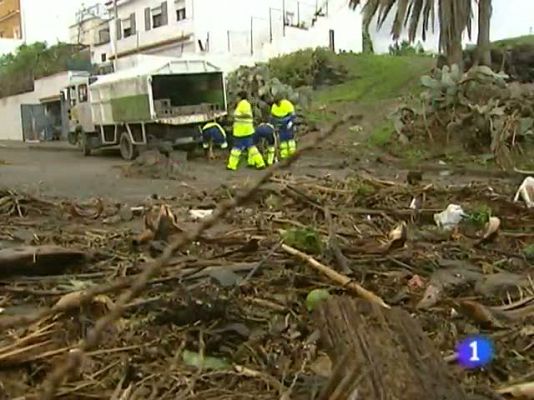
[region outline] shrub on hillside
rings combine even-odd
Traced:
[[[426,54],[424,49],[421,43],[419,42],[414,46],[409,43],[411,42],[404,40],[400,43],[396,42],[392,45],[389,46],[389,54],[395,56],[405,56],[424,55]]]
[[[61,43],[48,47],[46,43],[42,42],[37,42],[30,45],[23,45],[19,47],[15,53],[4,55],[0,57],[0,98],[27,92],[33,90],[34,84],[34,80],[67,70],[91,70],[90,56],[89,52],[82,52],[82,46]]]
[[[502,168],[512,168],[512,151],[523,152],[525,148],[531,146],[534,133],[534,94],[528,86],[512,85],[507,82],[508,75],[496,73],[486,66],[473,67],[463,75],[457,66],[450,67],[446,66],[430,75],[422,76],[421,82],[425,89],[422,93],[420,107],[411,108],[404,106],[394,115],[395,129],[406,142],[428,141],[447,145],[451,142],[462,143],[466,149],[474,153],[482,154],[492,152],[496,161]]]
[[[269,61],[268,66],[273,77],[278,79],[283,83],[296,88],[305,86],[309,86],[315,88],[326,85],[332,85],[344,82],[348,76],[348,71],[344,65],[333,52],[325,48],[302,50],[283,56],[275,58]]]

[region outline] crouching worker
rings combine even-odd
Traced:
[[[275,98],[271,108],[271,116],[274,123],[279,132],[280,148],[280,159],[286,159],[293,155],[296,151],[296,141],[294,135],[294,124],[296,117],[294,105],[289,100],[280,98]]]
[[[247,99],[247,93],[243,91],[238,94],[239,101],[234,112],[233,135],[233,144],[228,161],[227,169],[234,171],[237,170],[243,152],[247,152],[248,160],[248,165],[260,169],[266,168],[263,158],[258,149],[254,144],[254,135],[255,131],[253,123],[253,118],[252,107],[250,103]]]
[[[265,147],[264,157],[268,166],[273,165],[276,161],[276,134],[275,129],[273,125],[268,123],[262,123],[256,127],[254,138],[254,143],[258,148]]]
[[[225,130],[220,124],[215,121],[206,124],[201,128],[202,138],[202,145],[205,152],[206,157],[212,161],[215,157],[213,151],[213,146],[215,145],[221,149],[228,149],[228,144]]]

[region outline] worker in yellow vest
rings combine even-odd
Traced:
[[[208,159],[214,159],[213,146],[215,145],[222,149],[228,149],[228,144],[225,130],[215,119],[211,122],[207,122],[201,129],[202,137],[202,145]]]
[[[286,159],[293,155],[296,151],[296,141],[294,135],[294,125],[296,117],[294,105],[289,100],[278,97],[274,99],[271,109],[271,116],[274,124],[277,128],[279,132],[279,137],[280,159]]]
[[[264,148],[264,152],[263,155],[267,165],[269,166],[273,165],[276,161],[276,144],[277,140],[275,127],[269,123],[260,123],[256,128],[254,138],[254,143],[259,149]]]
[[[254,127],[252,107],[250,103],[247,99],[247,94],[244,90],[238,94],[239,100],[237,106],[234,112],[233,135],[233,144],[228,161],[227,169],[235,171],[238,167],[243,152],[247,150],[248,158],[248,165],[260,169],[265,168],[265,163],[262,156],[253,141],[255,131]]]

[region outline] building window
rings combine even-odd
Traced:
[[[107,55],[106,53],[102,53],[101,56],[101,62],[103,63],[107,61]]]
[[[125,38],[136,34],[135,13],[132,13],[129,18],[122,20],[122,29],[123,37]]]
[[[180,8],[182,9],[177,9],[176,12],[177,17],[177,21],[181,21],[186,19],[187,18],[186,13],[186,8]]]
[[[152,8],[153,9],[147,8],[145,10],[145,30],[154,29],[168,24],[168,14],[167,1],[162,2],[160,6]]]
[[[295,14],[292,12],[286,12],[285,21],[286,26],[294,26],[294,20]]]
[[[83,84],[78,86],[78,98],[80,103],[84,103],[87,102],[88,98],[88,88],[86,84]]]
[[[153,28],[157,28],[163,25],[163,17],[161,5],[160,7],[152,8],[151,12],[152,18],[152,26]]]
[[[98,35],[98,43],[100,44],[109,43],[110,41],[110,32],[109,28],[107,28],[99,30]]]
[[[185,0],[175,0],[176,20],[179,21],[185,20],[187,17]]]

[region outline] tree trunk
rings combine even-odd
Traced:
[[[369,400],[426,400],[430,399],[451,400],[464,400],[469,399],[459,384],[449,374],[441,355],[434,347],[419,325],[406,311],[399,309],[388,310],[368,302],[347,297],[335,297],[321,307],[314,316],[321,333],[321,342],[333,363],[333,370],[331,378],[321,394],[320,400],[364,399]]]
[[[366,24],[364,24],[362,32],[362,43],[363,49],[362,49],[364,54],[374,54],[374,48],[373,44],[369,30],[369,26]]]
[[[479,0],[478,11],[478,30],[477,49],[479,61],[480,64],[488,66],[491,66],[490,32],[490,24],[492,12],[492,5],[491,0]]]
[[[460,71],[463,71],[464,65],[463,59],[462,38],[461,32],[453,32],[450,38],[450,40],[446,47],[446,51],[447,59],[449,66],[451,66],[455,64],[459,66]]]

